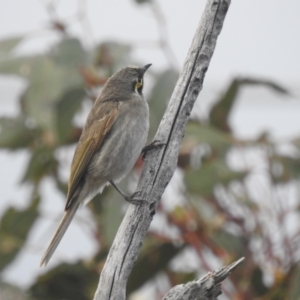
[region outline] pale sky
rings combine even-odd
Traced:
[[[300,0],[233,0],[222,31],[204,83],[204,89],[198,100],[197,107],[203,110],[212,99],[219,95],[233,76],[251,76],[274,80],[283,85],[291,88],[295,96],[283,100],[267,90],[244,91],[231,120],[237,135],[246,137],[256,135],[263,129],[270,129],[273,135],[282,139],[292,136],[300,136],[299,118],[300,114],[300,16]],[[106,0],[87,0],[87,14],[91,27],[91,34],[84,38],[87,46],[109,39],[138,44],[138,50],[133,54],[142,64],[153,63],[153,70],[162,70],[167,64],[165,57],[160,50],[151,46],[158,37],[157,25],[147,5],[138,6],[132,1]],[[0,39],[13,35],[28,34],[32,37],[29,42],[22,45],[18,51],[27,53],[44,51],[58,38],[49,32],[46,37],[42,30],[47,23],[48,17],[42,4],[48,1],[28,0],[1,0],[0,5]],[[31,284],[33,276],[41,272],[39,261],[43,251],[50,238],[58,220],[56,213],[63,210],[63,202],[60,195],[54,193],[50,182],[44,182],[43,192],[49,203],[45,209],[53,212],[53,218],[32,232],[30,242],[26,250],[5,274],[8,280],[15,281],[22,285]],[[180,67],[183,63],[206,1],[202,0],[160,0],[160,5],[166,21],[171,46]],[[11,153],[0,151],[1,179],[0,192],[1,198],[0,215],[11,200],[19,206],[27,204],[26,196],[28,192],[26,187],[20,188],[17,184],[21,176],[20,172],[26,162],[27,153]],[[50,267],[68,255],[69,261],[94,252],[94,245],[74,223],[65,237]],[[0,77],[0,115],[15,115],[18,109],[16,97],[22,85],[11,78]],[[65,20],[75,12],[77,1],[69,0],[60,0],[59,15]],[[81,245],[67,252],[74,237],[82,240]],[[71,34],[83,36],[82,27],[73,25]],[[79,215],[86,216],[86,211],[82,210]],[[19,276],[26,272],[27,276]]]

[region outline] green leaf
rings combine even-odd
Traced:
[[[261,86],[269,88],[275,92],[276,92],[283,95],[290,95],[290,93],[288,89],[277,83],[270,80],[259,79],[249,78],[243,78],[245,79],[240,79],[240,85],[255,86]]]
[[[171,69],[164,71],[156,76],[155,75],[156,80],[152,89],[152,91],[148,101],[150,110],[150,129],[149,133],[148,140],[152,140],[157,130],[159,124],[165,111],[168,102],[171,96],[178,78],[178,73]]]
[[[230,113],[234,104],[236,100],[241,87],[246,86],[263,86],[271,89],[274,91],[284,95],[288,95],[289,91],[280,85],[271,81],[266,80],[262,80],[250,78],[243,78],[245,79],[235,78],[231,83],[224,94],[217,102],[212,108],[210,112],[209,119],[211,124],[224,131],[230,132],[231,129],[228,123]]]
[[[89,55],[82,47],[78,39],[64,39],[52,49],[50,52],[43,55],[27,56],[13,56],[6,59],[0,62],[0,73],[9,74],[19,75],[26,78],[33,75],[31,74],[37,71],[35,69],[44,67],[48,62],[48,66],[50,61],[60,67],[70,68],[70,74],[76,70],[76,73],[78,73],[78,68],[82,65],[87,63]],[[10,40],[12,41],[3,44],[3,48],[11,47],[16,43],[18,38]],[[63,78],[63,83],[64,81],[69,82],[68,77]],[[41,80],[45,74],[40,73]],[[1,42],[0,44],[0,54],[1,52]]]
[[[101,251],[105,247],[110,247],[114,239],[118,229],[124,216],[121,209],[124,203],[124,199],[110,186],[105,188],[101,194],[97,194],[93,199],[88,205],[90,209],[97,224],[97,229],[98,233],[101,237]],[[120,187],[123,191],[122,185]]]
[[[252,272],[250,280],[252,288],[253,286],[253,291],[256,297],[265,295],[269,290],[269,288],[265,285],[263,277],[263,273],[261,269],[262,268],[257,267],[256,266]],[[272,299],[268,297],[264,299],[270,299],[270,300]]]
[[[46,129],[51,129],[55,128],[55,123],[56,119],[55,112],[55,105],[69,89],[82,88],[84,85],[83,80],[79,73],[77,67],[73,66],[73,67],[55,63],[53,59],[46,55],[43,56],[27,57],[21,57],[8,60],[0,63],[0,73],[19,75],[28,79],[28,85],[22,96],[22,108],[24,113],[35,121],[37,126]]]
[[[2,61],[0,61],[0,73],[5,74],[14,75],[18,75],[27,78],[27,77],[30,73],[31,65],[36,61],[40,60],[42,56],[24,56],[22,57],[10,57]]]
[[[22,96],[22,109],[27,115],[34,120],[38,127],[49,130],[55,128],[56,123],[55,108],[56,104],[69,90],[76,89],[83,89],[84,85],[83,79],[80,74],[79,68],[87,62],[88,56],[77,39],[63,39],[49,54],[26,57],[16,57],[0,62],[0,73],[9,74],[20,75],[28,80],[28,85]]]
[[[96,196],[91,203],[92,210],[95,218],[99,226],[101,233],[100,233],[105,244],[108,248],[112,243],[114,239],[118,229],[124,216],[122,209],[121,209],[124,203],[124,198],[112,187],[110,186],[105,188],[101,194]],[[127,191],[129,176],[128,176],[118,184],[119,188],[127,194]],[[100,247],[103,247],[102,243]]]
[[[185,177],[185,181],[186,185],[188,191],[192,193],[198,194],[204,197],[208,197],[213,195],[214,188],[217,184],[221,184],[227,186],[231,181],[236,180],[242,180],[246,176],[247,172],[240,172],[232,171],[222,159],[216,159],[218,160],[208,161],[203,164],[200,169],[188,171]]]
[[[86,264],[82,261],[80,261],[73,264],[68,264],[64,263],[49,271],[49,272],[38,277],[36,283],[31,286],[28,293],[35,299],[51,300],[55,299],[76,300],[91,300],[96,289],[97,283],[99,276],[96,272],[88,268]]]
[[[234,79],[230,85],[225,93],[212,108],[210,112],[209,119],[211,124],[218,128],[219,128],[223,131],[231,132],[228,122],[230,112],[237,97],[238,90],[239,92],[240,80],[238,79]]]
[[[67,67],[72,66],[79,67],[82,65],[86,64],[88,61],[88,54],[83,48],[80,42],[77,38],[65,38],[51,50],[51,55],[53,58],[55,63],[59,65],[63,65]]]
[[[85,91],[82,87],[78,87],[73,89],[66,92],[60,99],[57,103],[56,108],[56,112],[57,122],[56,124],[57,132],[60,143],[66,142],[70,140],[70,136],[73,128],[73,118],[76,113],[80,108],[83,101],[86,95]]]
[[[40,132],[38,129],[33,128],[29,128],[27,123],[31,123],[28,121],[26,122],[25,116],[20,116],[16,118],[0,118],[0,148],[7,148],[11,150],[14,150],[27,147],[39,136]]]
[[[26,182],[27,181],[37,183],[45,176],[50,175],[55,175],[57,172],[58,162],[55,157],[54,154],[54,150],[51,148],[46,147],[42,147],[33,152],[30,160],[28,164],[27,169],[24,176],[22,180],[22,182]]]
[[[106,245],[111,246],[116,234],[124,216],[122,212],[121,207],[123,206],[124,200],[116,191],[111,188],[110,189],[106,188],[108,190],[106,194],[102,199],[103,203],[102,204],[103,210],[100,216],[101,220],[101,227],[104,240]],[[125,184],[121,184],[120,186],[121,190],[124,185]]]
[[[55,128],[56,112],[55,108],[57,103],[63,96],[66,92],[72,89],[83,87],[83,81],[78,71],[75,67],[68,67],[64,65],[57,65],[54,61],[47,57],[46,57],[32,64],[29,77],[28,75],[29,84],[27,89],[23,95],[23,108],[26,113],[35,120],[39,126],[45,129],[51,129]]]
[[[101,254],[105,248],[109,249],[116,235],[118,229],[124,216],[122,209],[124,203],[124,199],[115,190],[112,186],[107,186],[109,187],[105,187],[102,193],[95,196],[92,201],[89,202],[88,205],[91,210],[94,219],[97,225],[97,233],[100,237]],[[118,185],[126,194],[126,189],[123,187],[128,186],[128,178],[126,178]],[[99,258],[96,259],[99,260]]]
[[[1,40],[0,41],[0,54],[5,54],[9,52],[15,48],[23,38],[24,37],[18,36],[9,38]]]
[[[210,146],[213,150],[223,155],[228,149],[232,147],[236,140],[230,135],[212,126],[203,125],[198,122],[194,121],[189,121],[186,127],[184,141],[191,140],[199,144],[206,144]]]
[[[27,209],[21,210],[16,209],[12,207],[6,210],[1,220],[0,227],[0,270],[2,270],[11,263],[22,248],[27,238],[29,232],[32,226],[36,220],[38,216],[38,210],[37,210],[40,199],[35,197]]]

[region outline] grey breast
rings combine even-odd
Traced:
[[[123,178],[133,167],[141,152],[146,143],[149,127],[149,110],[148,105],[144,98],[140,95],[136,95],[129,100],[120,102],[118,118],[104,142],[104,143],[98,155],[96,155],[93,162],[93,175],[104,178],[108,181],[113,179],[116,183]]]

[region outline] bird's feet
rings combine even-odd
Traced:
[[[145,159],[148,152],[154,149],[162,147],[166,145],[166,143],[162,143],[158,140],[154,140],[153,142],[146,146],[142,149],[142,157],[143,161]]]
[[[138,191],[136,192],[130,196],[128,196],[124,194],[124,196],[123,196],[126,201],[134,205],[146,204],[147,202],[147,201],[140,198],[138,198],[141,193],[142,192]]]
[[[142,193],[139,191],[135,192],[133,195],[129,196],[122,192],[115,183],[111,180],[110,183],[126,201],[134,205],[146,204],[148,202],[145,200],[140,199],[136,198]]]

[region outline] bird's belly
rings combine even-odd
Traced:
[[[117,182],[121,180],[133,167],[138,158],[141,153],[142,149],[145,145],[148,133],[145,129],[143,130],[135,125],[134,122],[130,122],[126,129],[126,133],[116,134],[115,141],[115,153],[108,158],[112,170],[111,174],[112,180]]]
[[[96,180],[101,178],[107,181],[112,180],[116,182],[120,181],[133,167],[141,152],[146,143],[149,126],[148,116],[143,114],[138,115],[140,116],[134,115],[131,118],[126,115],[118,120],[107,138],[104,142],[99,153],[95,155],[91,165],[90,173]]]

